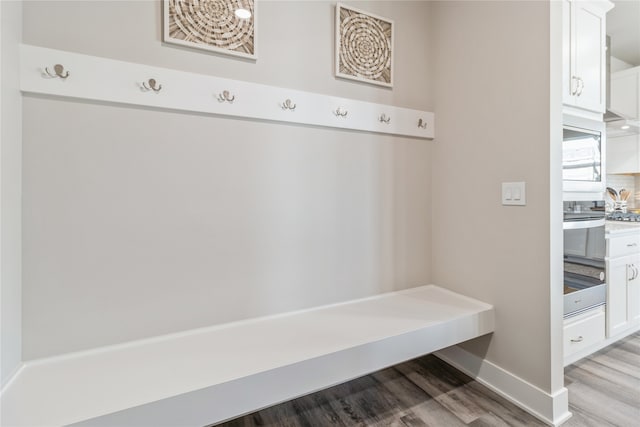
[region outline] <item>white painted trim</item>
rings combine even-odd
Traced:
[[[0,315],[1,319],[0,366],[0,383],[3,387],[15,376],[15,372],[19,369],[22,356],[22,295],[21,289],[22,271],[21,205],[22,187],[22,101],[18,90],[19,80],[19,71],[17,66],[19,55],[19,46],[22,36],[22,0],[18,1],[0,1],[0,77],[1,85],[0,130],[0,238],[1,242],[0,257]]]
[[[570,418],[571,414],[568,410],[568,390],[563,387],[554,394],[550,394],[495,364],[489,361],[476,356],[458,346],[454,346],[436,352],[435,355],[439,358],[475,379],[477,381],[523,409],[542,421],[553,426],[558,426]]]
[[[21,49],[21,88],[22,92],[132,105],[254,119],[348,129],[429,139],[434,138],[434,114],[429,112],[326,95],[217,77],[45,48],[22,44]],[[61,64],[70,75],[65,79],[48,77],[44,69],[51,71],[55,64]],[[161,88],[159,91],[145,90],[142,85],[153,78]],[[230,102],[217,99],[224,91],[228,91]],[[284,108],[285,100],[290,100],[295,109]],[[390,118],[389,123],[382,121],[382,116]],[[426,127],[420,128],[418,123],[424,123]],[[337,113],[347,111],[344,116]]]

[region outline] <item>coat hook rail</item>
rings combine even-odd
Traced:
[[[335,116],[338,117],[346,117],[348,113],[349,112],[341,107],[338,107],[334,112]]]
[[[68,71],[65,72],[64,67],[63,65],[59,64],[55,64],[53,68],[53,74],[49,71],[48,67],[45,67],[45,71],[48,76],[52,78],[57,78],[66,79],[70,75]]]
[[[418,127],[424,129],[428,128],[427,127],[427,122],[420,118],[418,122]]]
[[[291,101],[290,99],[286,99],[282,104],[281,106],[283,110],[287,110],[294,111],[296,108],[296,104]]]
[[[379,118],[379,121],[386,124],[390,124],[391,117],[383,113]]]
[[[231,103],[235,100],[235,95],[232,95],[228,90],[224,90],[223,92],[218,95],[218,101],[221,102],[226,102],[224,101]]]
[[[158,92],[162,89],[162,85],[157,83],[158,82],[154,79],[149,79],[148,82],[143,82],[142,84],[144,91],[148,91],[152,90],[157,93]]]

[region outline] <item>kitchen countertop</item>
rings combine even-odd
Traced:
[[[613,221],[606,221],[605,226],[605,231],[607,236],[616,236],[624,234],[633,233],[640,233],[640,222]]]

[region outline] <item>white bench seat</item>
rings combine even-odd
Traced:
[[[104,426],[201,426],[219,422],[308,393],[492,332],[494,328],[493,306],[432,285],[296,312],[230,323],[202,329],[25,363],[23,368],[2,393],[2,426],[81,425]]]

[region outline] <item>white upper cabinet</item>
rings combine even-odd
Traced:
[[[606,34],[605,30],[606,14],[614,5],[608,0],[592,1],[570,0],[563,0],[563,103],[568,106],[575,107],[597,113],[605,113],[606,104]]]
[[[640,120],[640,67],[635,67],[611,74],[611,91],[610,95],[611,103],[610,107],[612,111],[623,116],[628,119],[636,120]]]
[[[640,135],[631,135],[612,138],[608,138],[606,151],[607,173],[616,174],[640,173]]]

